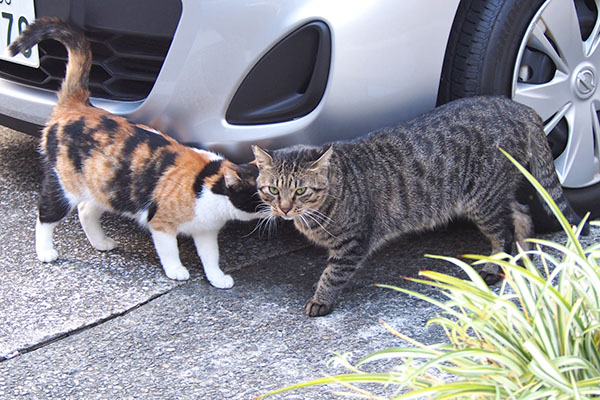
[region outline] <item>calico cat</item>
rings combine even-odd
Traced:
[[[150,231],[159,258],[166,274],[170,279],[183,280],[189,279],[189,271],[181,264],[177,243],[177,234],[192,235],[207,278],[214,287],[231,288],[234,280],[220,270],[217,237],[219,231],[229,219],[249,220],[259,217],[257,210],[259,200],[256,191],[257,168],[253,165],[236,165],[213,153],[184,146],[165,134],[94,107],[89,102],[88,80],[92,61],[90,45],[83,33],[58,18],[45,17],[33,22],[9,48],[12,55],[28,50],[41,40],[53,39],[62,43],[68,50],[68,61],[65,78],[58,94],[58,102],[41,136],[40,150],[43,161],[43,179],[35,237],[35,246],[39,261],[50,262],[58,258],[58,254],[53,245],[53,229],[77,206],[80,221],[87,238],[96,249],[103,251],[114,249],[116,243],[106,236],[100,225],[101,214],[106,211],[116,212],[133,218]]]
[[[447,223],[457,216],[468,217],[491,241],[493,253],[503,251],[510,252],[514,239],[521,241],[532,234],[532,223],[527,207],[517,202],[516,193],[523,178],[519,172],[497,148],[502,147],[522,164],[529,166],[533,174],[548,191],[572,224],[580,221],[563,194],[543,128],[543,121],[532,109],[502,97],[480,97],[458,100],[394,127],[382,129],[351,142],[338,142],[322,147],[299,146],[268,152],[257,146],[253,148],[259,170],[257,181],[260,196],[274,215],[294,221],[295,227],[311,240],[329,250],[328,263],[317,284],[315,294],[304,309],[308,316],[320,316],[330,313],[338,293],[370,254],[388,240],[400,234],[430,229]],[[500,279],[498,268],[490,264],[478,270],[487,283],[491,285]]]

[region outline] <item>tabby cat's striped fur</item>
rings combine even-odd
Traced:
[[[572,224],[580,220],[567,202],[555,171],[552,157],[543,129],[543,122],[532,109],[504,98],[496,97],[482,97],[459,100],[392,128],[382,129],[356,141],[335,143],[331,146],[315,147],[296,147],[269,152],[257,147],[253,148],[259,168],[258,186],[261,199],[270,206],[274,215],[294,220],[295,226],[311,240],[329,249],[328,263],[305,310],[312,317],[330,313],[339,290],[345,285],[369,254],[389,239],[403,233],[419,231],[442,225],[459,216],[470,218],[491,241],[493,253],[510,250],[515,239],[522,240],[532,233],[532,223],[526,207],[516,201],[516,192],[523,178],[518,171],[497,148],[502,147],[522,164],[529,166],[533,174],[548,191]],[[489,284],[500,279],[496,267],[488,265],[479,272]]]
[[[167,276],[172,279],[183,280],[189,278],[189,271],[181,264],[177,244],[177,233],[192,235],[208,280],[216,287],[227,288],[233,286],[233,279],[221,271],[218,264],[219,259],[217,237],[219,229],[229,220],[236,219],[246,220],[257,218],[256,169],[254,165],[236,165],[213,153],[184,146],[167,135],[91,106],[89,100],[88,80],[92,58],[89,43],[81,32],[57,18],[43,18],[34,22],[9,48],[12,54],[26,51],[41,40],[55,39],[67,47],[69,59],[65,79],[58,94],[58,102],[42,134],[40,148],[43,161],[43,180],[36,231],[36,251],[40,261],[49,262],[58,258],[52,239],[54,227],[77,206],[81,224],[91,244],[99,250],[111,250],[116,243],[106,236],[100,225],[100,216],[105,211],[113,211],[132,217],[150,230],[160,260]]]

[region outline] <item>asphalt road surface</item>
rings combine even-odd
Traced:
[[[108,253],[96,252],[87,241],[74,213],[56,229],[56,245],[61,258],[47,265],[37,261],[34,250],[34,229],[37,197],[41,178],[35,138],[0,127],[0,374],[0,399],[249,399],[266,391],[326,375],[346,372],[342,367],[327,365],[334,354],[352,352],[352,361],[384,348],[408,345],[385,330],[378,321],[384,320],[400,332],[429,344],[445,340],[439,328],[424,326],[439,311],[426,303],[393,291],[373,286],[374,282],[396,285],[439,297],[435,290],[403,280],[402,276],[416,276],[421,268],[456,274],[454,266],[422,257],[427,253],[453,256],[467,252],[484,253],[489,249],[482,235],[466,224],[397,240],[374,255],[341,296],[339,305],[330,316],[310,319],[303,314],[303,306],[312,294],[312,287],[324,266],[325,252],[308,244],[290,225],[281,224],[273,235],[253,233],[254,223],[231,224],[220,234],[221,266],[235,278],[235,287],[229,290],[214,289],[206,282],[191,239],[180,239],[182,261],[191,271],[190,281],[174,282],[164,276],[148,234],[126,218],[108,216],[102,221],[109,236],[117,240],[119,247]],[[336,398],[328,387],[287,393],[275,398],[298,399],[321,399]],[[586,241],[598,240],[598,228]]]

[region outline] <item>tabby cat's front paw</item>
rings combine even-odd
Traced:
[[[185,267],[181,266],[177,266],[179,267],[166,268],[164,269],[166,274],[168,278],[176,280],[185,280],[189,279],[190,275],[188,270]]]
[[[234,282],[233,278],[229,275],[224,274],[221,276],[208,278],[209,281],[214,287],[222,289],[228,289],[233,287],[234,286]]]
[[[331,304],[320,302],[314,299],[308,301],[305,307],[305,315],[312,317],[324,316],[330,313],[333,309],[333,305]]]

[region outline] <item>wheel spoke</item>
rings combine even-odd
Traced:
[[[538,21],[535,25],[530,38],[527,44],[530,47],[544,53],[545,54],[550,57],[558,70],[566,74],[570,71],[568,67],[545,34],[545,26],[542,21]]]
[[[599,56],[596,54],[600,43],[600,15],[597,15],[593,30],[588,38],[584,43],[584,50],[587,57],[594,55]],[[596,1],[596,7],[600,6],[599,1]]]
[[[550,82],[539,84],[530,84],[519,82],[516,86],[513,99],[532,108],[545,120],[551,117],[571,101],[568,96],[569,90],[569,85],[568,76],[559,72]]]
[[[577,14],[574,1],[550,1],[541,16],[547,30],[546,35],[551,37],[558,50],[562,60],[565,62],[570,69],[574,68],[577,64],[584,60],[584,45],[582,41]]]
[[[544,132],[545,132],[547,136],[557,125],[561,120],[573,106],[573,102],[569,102],[552,117],[550,121],[547,122],[544,126]]]
[[[593,183],[598,171],[592,166],[597,165],[595,158],[595,153],[594,136],[592,133],[592,127],[596,130],[600,124],[599,123],[595,107],[590,105],[590,103],[580,103],[571,108],[565,115],[569,128],[569,138],[566,149],[555,161],[556,168],[563,185],[567,187],[571,187],[575,188],[585,186]]]

